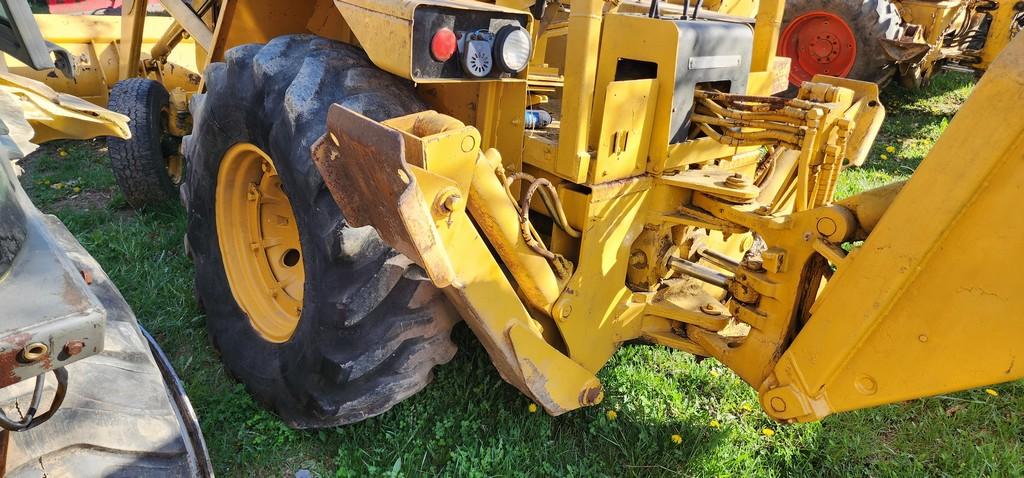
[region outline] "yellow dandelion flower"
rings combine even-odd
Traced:
[[[889,156],[885,154],[883,154],[879,157],[884,160],[888,160],[889,158]]]
[[[720,376],[721,374],[719,371],[715,370],[711,370],[710,373],[711,376],[716,378]]]
[[[606,418],[610,421],[615,421],[617,418],[617,412],[614,410],[608,410],[606,413]]]
[[[64,185],[62,183],[58,182],[51,185],[50,188],[58,190],[62,189]]]
[[[747,404],[746,402],[741,405],[741,409],[745,412],[751,412],[753,411],[752,407],[748,402]]]
[[[68,154],[67,152],[63,150],[59,150],[58,154],[62,157],[66,157]]]
[[[886,151],[889,153],[895,153],[896,149],[895,147],[890,145],[886,147]]]
[[[538,409],[537,405],[533,403],[531,403],[530,405],[529,403],[528,409],[529,413],[536,413]]]
[[[999,395],[999,394],[996,390],[992,389],[986,389],[985,392],[986,393],[989,395],[994,397]]]
[[[673,434],[671,437],[672,444],[673,443],[677,445],[678,445],[682,443],[682,438],[681,436],[677,434]]]
[[[709,421],[709,426],[714,429],[717,429],[721,427],[720,422],[717,420],[713,419]]]
[[[79,187],[74,187],[73,190],[73,192],[77,193],[81,192],[81,188]]]
[[[762,430],[762,434],[767,437],[770,437],[774,435],[775,433],[776,432],[772,429],[767,427]]]

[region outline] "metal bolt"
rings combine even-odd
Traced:
[[[770,406],[773,411],[780,413],[785,411],[787,407],[785,400],[780,397],[772,397],[770,401]]]
[[[740,173],[736,173],[726,178],[725,185],[730,188],[737,189],[743,189],[748,187],[752,184],[745,176]]]
[[[753,272],[760,272],[765,270],[763,264],[763,260],[748,259],[744,259],[741,264],[743,268]]]
[[[708,315],[715,316],[720,316],[721,312],[714,304],[710,303],[706,303],[700,307],[700,311]]]
[[[861,393],[865,395],[872,395],[877,393],[878,387],[877,382],[871,377],[866,375],[862,375],[856,379],[854,385],[857,390]]]
[[[457,202],[461,197],[457,195],[451,195],[446,197],[442,203],[443,209],[449,212],[454,211]]]
[[[831,218],[826,217],[822,217],[817,221],[816,226],[818,232],[824,236],[831,236],[838,231],[838,227],[835,221]]]
[[[69,356],[74,356],[80,354],[84,348],[85,344],[82,340],[70,340],[65,344],[64,348],[64,352]]]
[[[456,206],[461,198],[461,196],[456,188],[446,188],[437,194],[435,198],[434,207],[437,214],[444,216],[450,216],[455,210]]]

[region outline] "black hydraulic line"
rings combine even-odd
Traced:
[[[0,428],[10,431],[24,431],[35,427],[50,419],[62,403],[67,393],[68,373],[63,367],[52,370],[57,382],[57,388],[48,410],[41,415],[36,416],[44,391],[46,373],[36,376],[35,386],[29,407],[22,419],[17,421],[13,420],[0,409]]]

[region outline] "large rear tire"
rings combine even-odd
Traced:
[[[243,45],[226,52],[224,63],[212,63],[205,72],[206,92],[193,99],[194,134],[185,138],[188,172],[182,195],[188,208],[188,242],[194,258],[197,292],[206,310],[208,331],[228,370],[262,403],[278,413],[290,426],[302,428],[332,426],[358,421],[382,413],[424,387],[431,379],[433,367],[451,360],[456,350],[449,333],[457,318],[444,298],[419,268],[385,244],[373,229],[348,227],[311,160],[310,146],[325,132],[327,109],[337,102],[378,121],[425,109],[409,83],[375,68],[361,51],[349,45],[307,35],[277,37],[265,45]]]
[[[793,59],[790,76],[791,85],[798,86],[805,81],[809,81],[816,73],[882,83],[888,81],[895,72],[890,58],[886,55],[881,40],[895,40],[901,35],[902,20],[891,0],[787,0],[777,54]]]

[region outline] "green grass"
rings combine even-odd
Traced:
[[[184,215],[178,207],[135,214],[115,190],[101,142],[60,144],[42,149],[29,163],[23,181],[39,207],[60,217],[112,276],[144,325],[156,336],[172,359],[200,417],[219,476],[289,476],[301,468],[320,476],[533,476],[672,475],[695,476],[1010,476],[1023,474],[1024,390],[1020,382],[998,386],[998,397],[979,390],[834,416],[814,425],[777,426],[758,409],[755,392],[714,359],[697,363],[691,356],[657,347],[630,345],[618,352],[600,376],[607,389],[603,404],[555,418],[527,410],[531,402],[501,380],[465,325],[454,332],[461,351],[451,363],[438,369],[432,386],[383,415],[351,426],[315,431],[293,431],[262,409],[223,370],[207,340],[203,317],[192,295],[191,265],[183,253]],[[923,93],[890,88],[884,95],[890,116],[865,168],[843,173],[841,196],[909,176],[973,86],[969,77],[944,75]],[[616,411],[617,419],[609,420],[607,411]]]

